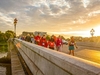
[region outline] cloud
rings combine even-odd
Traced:
[[[47,32],[54,31],[71,31],[84,30],[88,30],[89,28],[96,27],[94,26],[100,24],[99,20],[100,18],[100,0],[1,0],[0,3],[0,25],[3,27],[0,27],[0,31],[1,30],[6,30],[7,28],[5,29],[5,26],[9,26],[8,27],[8,29],[13,29],[13,19],[16,17],[18,20],[17,26],[17,30],[20,34],[23,30],[26,31],[38,31],[36,30],[43,31],[49,31]]]

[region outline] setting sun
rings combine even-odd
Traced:
[[[100,26],[98,26],[94,28],[95,31],[94,36],[100,36]]]

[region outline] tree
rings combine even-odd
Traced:
[[[4,41],[5,37],[4,39],[4,33],[1,33],[0,31],[0,42]]]
[[[46,38],[48,40],[50,40],[50,35],[47,35]]]
[[[65,40],[65,37],[64,36],[60,36],[63,37],[61,38]]]
[[[15,34],[13,31],[9,30],[5,32],[5,35],[8,41],[9,38],[14,38]]]

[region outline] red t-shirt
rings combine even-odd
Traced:
[[[62,44],[62,39],[61,38],[57,38],[56,42],[56,46],[61,46]]]
[[[40,42],[40,38],[42,38],[40,36],[36,36],[35,39],[36,42],[39,46]]]
[[[44,47],[47,47],[48,45],[47,40],[45,38],[41,38],[40,41],[40,45]]]

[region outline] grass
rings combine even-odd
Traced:
[[[1,40],[0,45],[0,52],[7,52],[8,51],[8,47],[7,42],[2,42]]]
[[[7,45],[7,42],[0,41],[0,45]]]

